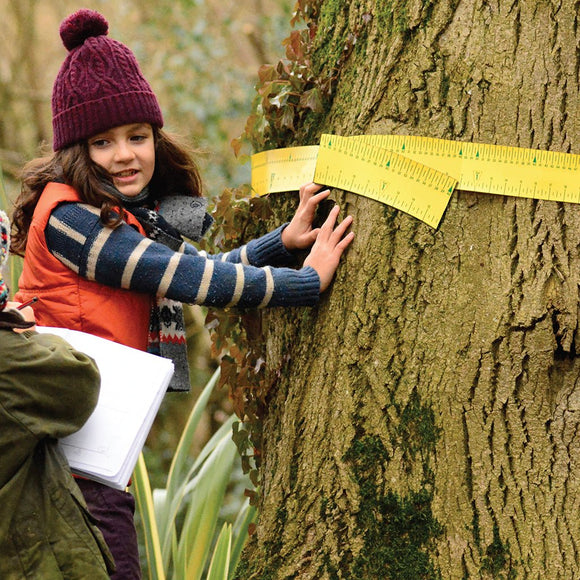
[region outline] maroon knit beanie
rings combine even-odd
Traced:
[[[53,127],[53,147],[55,151],[114,127],[134,123],[147,123],[159,127],[163,127],[163,118],[155,94],[143,76],[133,53],[123,44],[107,37],[108,23],[102,15],[92,10],[82,9],[67,17],[60,25],[60,36],[69,53],[63,63],[54,83],[52,99]]]

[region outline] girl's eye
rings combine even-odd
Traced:
[[[135,135],[131,137],[132,142],[133,141],[140,142],[145,141],[147,137],[144,135]]]
[[[90,144],[91,147],[97,147],[97,148],[105,146],[107,143],[108,142],[104,139],[101,139],[93,141]]]

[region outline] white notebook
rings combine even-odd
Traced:
[[[117,489],[123,489],[127,486],[136,463],[173,374],[174,368],[172,361],[85,333],[68,329],[47,327],[37,327],[38,332],[60,335],[76,349],[89,355],[97,362],[101,375],[101,388],[97,406],[85,425],[77,432],[60,440],[63,451],[68,460],[73,473],[95,480]]]

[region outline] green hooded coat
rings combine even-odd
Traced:
[[[21,333],[0,326],[0,576],[3,580],[32,579],[37,580],[68,579],[91,580],[109,578],[109,571],[114,569],[113,561],[101,534],[92,520],[82,495],[58,446],[57,440],[80,429],[92,412],[97,402],[101,377],[93,360],[74,349],[59,337],[28,331]]]

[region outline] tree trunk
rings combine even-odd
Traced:
[[[239,567],[238,578],[277,579],[562,578],[580,578],[580,469],[580,366],[577,354],[580,212],[579,205],[456,191],[437,230],[402,212],[348,192],[334,192],[334,197],[354,219],[355,241],[339,269],[333,286],[314,310],[263,313],[267,359],[272,381],[263,426],[259,522]],[[577,153],[580,149],[578,118],[579,54],[578,3],[573,1],[461,0],[422,1],[324,0],[317,5],[314,63],[322,75],[341,62],[333,100],[320,125],[300,128],[302,144],[316,144],[320,132],[342,134],[406,134]],[[274,199],[278,220],[286,218],[286,204]],[[349,57],[339,62],[337,47],[352,47]]]

